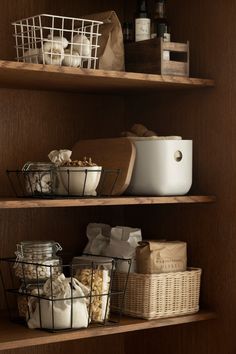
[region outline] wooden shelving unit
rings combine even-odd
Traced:
[[[147,321],[124,316],[119,324],[91,328],[65,332],[53,333],[46,332],[39,330],[31,330],[21,325],[11,322],[5,317],[1,317],[0,324],[0,351],[4,350],[22,348],[61,342],[97,337],[143,330],[184,324],[215,319],[216,317],[214,312],[201,311],[196,314],[183,316],[172,318],[167,318],[156,320]]]
[[[214,81],[207,79],[193,78],[174,76],[166,76],[146,74],[123,72],[95,70],[54,66],[50,65],[33,64],[8,61],[0,61],[0,87],[7,88],[15,88],[39,90],[48,90],[81,92],[118,93],[146,91],[154,91],[160,89],[183,89],[209,87],[214,87]]]
[[[196,104],[196,95],[189,95],[188,90],[202,90],[211,94],[214,81],[210,79],[97,70],[42,65],[0,60],[0,88],[3,88],[0,108],[1,126],[0,133],[1,149],[0,160],[1,164],[0,187],[2,196],[9,192],[4,190],[6,179],[3,172],[19,160],[46,157],[50,148],[66,148],[79,139],[115,136],[129,126],[132,120],[139,119],[145,124],[146,118],[151,129],[159,129],[158,118],[160,123],[160,132],[177,127],[187,134],[193,131],[193,139],[200,134],[199,142],[209,131],[209,121],[221,131],[215,118],[217,110],[212,113],[209,107],[215,105],[216,101],[212,94],[211,103],[200,93]],[[85,234],[82,229],[91,216],[83,207],[188,204],[196,205],[215,202],[216,198],[210,195],[189,195],[187,196],[153,197],[125,197],[70,199],[40,199],[0,198],[1,222],[1,234],[0,249],[1,257],[12,255],[16,243],[24,239],[44,239],[52,235],[72,251],[77,252],[82,250]],[[148,321],[124,316],[120,323],[112,326],[94,327],[77,331],[59,332],[54,334],[38,330],[30,330],[22,325],[10,322],[4,314],[0,314],[0,351],[11,350],[16,354],[20,348],[31,347],[32,354],[40,352],[51,354],[56,352],[53,346],[38,348],[45,345],[146,330],[147,336],[152,332],[147,330],[216,319],[215,313],[201,310],[198,314]],[[64,15],[90,13],[110,7],[110,1],[104,0],[95,6],[94,2],[43,0],[39,2],[25,1],[25,8],[21,4],[9,5],[9,1],[3,0],[0,25],[3,41],[0,51],[0,57],[9,59],[14,57],[13,44],[8,26],[13,20],[50,10]],[[199,243],[204,239],[209,249],[212,245],[212,239],[207,239],[208,234],[213,233],[211,213],[198,213],[195,207],[194,210],[180,218],[178,211],[176,217],[170,218],[168,214],[162,218],[163,228],[170,225],[174,232],[175,223],[179,223],[179,229],[173,235],[186,237],[186,242],[191,244],[191,253],[196,249],[195,261],[201,259],[206,268],[213,269],[213,261],[208,252],[202,252]],[[196,25],[190,30],[193,46],[193,53],[201,53],[201,59],[193,61],[193,71],[205,73],[201,65],[214,68],[217,56],[213,55],[214,61],[208,61],[209,53],[215,53],[215,49],[207,37],[205,42],[199,35],[199,42],[196,46]],[[128,224],[135,225],[137,218],[134,208],[126,208],[124,215],[111,215],[113,208],[100,212],[99,219],[123,220]],[[198,144],[196,153],[195,168],[199,168],[199,156],[202,156],[204,167],[208,165],[208,157],[212,156],[215,144],[209,135],[209,147],[204,145],[204,154]],[[133,11],[131,2],[117,0],[111,3],[121,19]],[[120,353],[135,353],[140,333],[132,335],[132,344],[121,342],[125,339],[120,338]],[[158,230],[159,219],[154,215],[148,215],[150,208],[143,208],[142,223],[146,216],[150,223],[147,229]],[[65,211],[65,215],[57,210],[53,216],[53,223],[50,210],[36,210],[28,213],[25,209],[58,208],[70,207],[82,207],[74,212]],[[180,6],[172,5],[180,10],[179,17],[181,23],[175,28],[189,28],[186,21],[189,17],[189,11],[182,12],[185,1]],[[209,281],[209,275],[206,271],[202,296],[215,294],[214,282]],[[171,352],[185,352],[176,342],[176,338],[174,333]],[[85,352],[93,354],[99,350],[96,341],[91,341],[90,348]],[[82,351],[72,344],[67,343],[68,352],[74,354]],[[187,335],[181,337],[192,343],[197,343],[200,336],[192,337],[190,332],[189,340]],[[158,92],[169,92],[167,101],[162,93],[162,101],[158,102]],[[103,347],[102,354],[113,352],[111,347]],[[207,170],[203,182],[207,184],[211,176]],[[162,345],[169,339],[169,334],[162,333],[164,339]],[[182,120],[191,116],[187,128]],[[216,178],[213,182],[212,190],[218,189]],[[218,275],[217,284],[224,284],[223,279]],[[154,340],[152,353],[156,352],[157,345]],[[140,352],[146,350],[145,344],[141,343]],[[177,89],[183,91],[184,102],[180,93],[176,94]],[[172,125],[172,115],[176,120],[176,126]],[[212,254],[216,260],[217,256],[215,247]],[[96,217],[97,208],[90,214]],[[209,27],[209,17],[206,11],[207,25]],[[208,119],[197,119],[204,114]],[[174,17],[178,25],[178,16],[174,13]],[[228,87],[223,91],[230,97],[228,93]],[[192,347],[194,354],[199,349]],[[203,338],[204,345],[209,341]],[[232,68],[231,61],[227,67]],[[228,115],[221,111],[223,117]],[[198,240],[198,232],[202,239]],[[214,304],[221,302],[214,300]]]
[[[213,196],[202,196],[182,196],[160,197],[125,197],[101,198],[88,198],[74,199],[70,198],[66,199],[36,199],[32,198],[26,199],[18,198],[14,199],[12,198],[0,199],[0,209],[11,209],[34,208],[41,208],[74,207],[99,206],[133,205],[140,205],[175,204],[183,204],[206,203],[210,203],[215,202],[216,198]]]

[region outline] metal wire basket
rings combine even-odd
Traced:
[[[96,69],[97,61],[98,57],[97,52],[100,33],[99,29],[102,22],[78,18],[66,17],[44,14],[39,15],[19,20],[13,23],[14,31],[16,54],[16,60],[20,62],[43,64],[51,64],[61,66],[79,67],[91,69]]]
[[[116,266],[119,259],[111,259],[104,257],[96,256],[92,262],[89,257],[78,264],[77,262],[67,265],[61,265],[60,274],[55,276],[58,271],[58,265],[21,261],[14,258],[5,258],[0,260],[1,278],[4,290],[6,302],[11,320],[26,324],[31,328],[37,328],[52,332],[85,328],[96,325],[109,325],[118,323],[122,313],[122,305],[116,314],[111,314],[111,302],[113,298],[118,296],[124,298],[126,289],[127,282],[122,288],[114,288],[113,281],[116,271]],[[45,282],[40,281],[40,273],[42,268],[47,269],[45,274],[49,274],[48,278]],[[30,282],[28,277],[30,268],[33,273],[38,275],[35,280]],[[131,260],[121,260],[128,263],[130,269]],[[56,273],[52,268],[57,267]],[[128,271],[127,280],[129,275]]]
[[[79,168],[80,167],[67,167],[59,168],[47,166],[45,169],[21,170],[7,170],[6,172],[13,191],[16,197],[31,198],[69,198],[102,197],[106,196],[108,197],[112,195],[121,172],[120,169],[103,169],[99,166]]]

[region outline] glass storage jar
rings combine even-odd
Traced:
[[[24,176],[26,195],[33,196],[53,195],[55,192],[57,180],[56,166],[52,163],[42,162],[28,162],[23,166],[22,171],[24,172],[23,176]]]
[[[73,276],[77,279],[84,285],[88,287],[90,291],[88,302],[88,308],[90,321],[93,323],[102,323],[106,321],[109,317],[110,313],[110,289],[112,273],[114,270],[114,260],[111,258],[95,256],[84,256],[78,257],[74,257],[72,263]]]
[[[41,282],[45,281],[50,277],[54,278],[61,274],[62,270],[62,263],[61,259],[57,254],[58,251],[62,250],[62,247],[57,243],[53,241],[21,241],[17,246],[16,257],[17,255],[16,261],[14,266],[15,270],[15,275],[22,280],[23,283],[36,282]]]
[[[22,284],[19,289],[18,292],[17,301],[18,311],[19,317],[25,320],[29,318],[29,306],[28,304],[30,296],[42,296],[43,292],[43,284],[38,283],[40,284]]]

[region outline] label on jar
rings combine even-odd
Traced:
[[[137,18],[135,21],[135,40],[136,42],[150,39],[151,20],[147,18]]]

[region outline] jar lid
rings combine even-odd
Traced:
[[[33,171],[42,170],[49,171],[53,169],[55,169],[55,165],[53,163],[49,162],[26,162],[22,168],[22,171]]]
[[[40,241],[22,241],[16,245],[17,247],[17,254],[22,254],[25,252],[39,253],[43,252],[47,252],[51,253],[61,251],[62,249],[61,245],[58,243],[54,241],[44,241],[38,240]]]
[[[112,269],[114,266],[114,259],[112,258],[96,256],[84,255],[83,256],[75,257],[73,258],[72,265],[79,265],[83,267],[85,266],[89,266],[91,268],[101,267],[101,266],[105,269]]]

